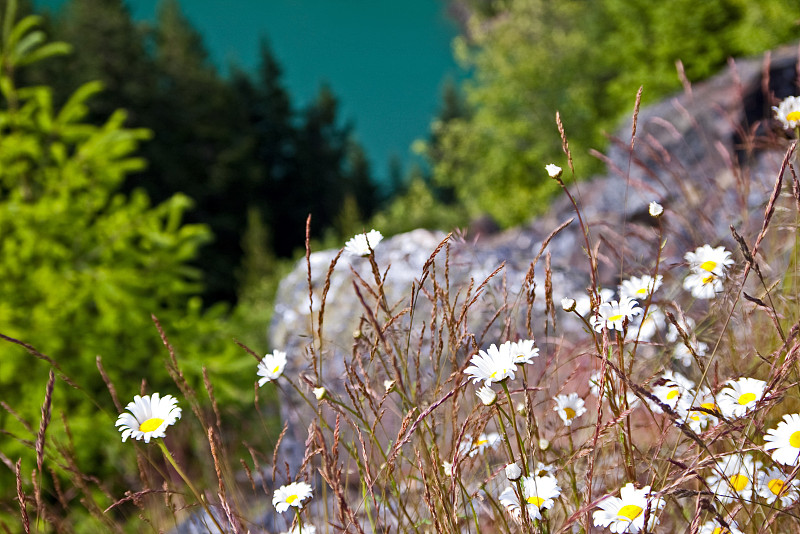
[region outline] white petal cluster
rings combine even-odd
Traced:
[[[359,256],[369,256],[370,252],[370,249],[374,249],[383,240],[383,235],[379,231],[372,229],[371,231],[364,233],[358,234],[346,242],[344,247],[345,251],[352,255]]]
[[[146,444],[152,439],[163,438],[167,427],[175,423],[181,417],[182,409],[177,407],[177,399],[170,395],[166,395],[162,398],[157,392],[152,395],[137,396],[125,407],[130,413],[121,413],[114,425],[120,429],[122,441],[125,442],[129,437],[135,440],[144,440]]]
[[[685,257],[690,269],[690,273],[683,282],[684,289],[689,290],[694,297],[700,299],[710,299],[723,290],[723,283],[729,267],[734,263],[730,252],[721,247],[712,248],[709,244],[705,244],[692,252],[687,252]]]
[[[558,414],[566,426],[571,426],[573,420],[586,412],[584,400],[578,396],[578,394],[573,392],[568,395],[559,395],[553,398],[557,405],[553,408]]]
[[[785,129],[795,129],[800,123],[800,97],[794,96],[789,96],[780,103],[779,106],[771,108],[775,111],[775,118],[781,121]]]
[[[278,350],[276,350],[272,353],[266,354],[259,363],[257,369],[257,375],[261,377],[258,382],[259,387],[268,382],[274,380],[281,376],[287,363],[286,353]]]
[[[464,456],[475,457],[476,455],[484,453],[488,449],[495,449],[502,439],[499,433],[495,432],[491,432],[489,433],[481,433],[474,441],[470,434],[465,434],[459,446],[459,456]]]
[[[667,406],[682,417],[686,415],[690,407],[695,396],[693,389],[694,383],[679,373],[668,370],[664,372],[660,378],[654,382],[652,389],[653,395],[657,397],[661,403]],[[663,413],[662,408],[657,403],[649,402],[652,411],[656,413]]]
[[[588,314],[593,311],[591,301],[591,297],[587,294],[576,299],[575,310],[578,314],[584,317]],[[613,298],[615,294],[613,290],[605,288],[598,290],[600,301],[599,305],[608,302]]]
[[[722,414],[727,418],[732,419],[742,417],[755,408],[757,403],[762,399],[766,388],[766,382],[752,378],[742,377],[737,380],[729,380],[726,387],[721,390],[716,397]]]
[[[743,534],[739,528],[737,523],[731,519],[727,521],[727,526],[724,526],[717,521],[712,519],[701,525],[698,534]]]
[[[622,297],[619,302],[613,300],[609,302],[604,302],[599,306],[597,315],[591,317],[590,320],[596,332],[602,332],[603,328],[613,330],[624,331],[626,323],[630,322],[634,317],[642,313],[643,309],[638,306],[637,300]]]
[[[544,167],[551,178],[555,178],[559,177],[562,173],[562,168],[554,164],[549,164]]]
[[[717,499],[724,503],[729,503],[740,498],[748,502],[752,497],[755,482],[762,463],[749,455],[730,455],[717,461],[713,473],[706,479],[706,483]]]
[[[774,504],[779,500],[781,506],[785,508],[797,502],[800,497],[800,482],[796,479],[790,479],[789,475],[774,467],[769,468],[758,472],[755,488],[758,495],[770,504]]]
[[[483,386],[476,391],[476,394],[482,403],[486,406],[490,406],[496,403],[497,398],[497,394],[491,387],[487,386]]]
[[[645,516],[648,516],[647,530],[651,531],[658,522],[657,512],[665,505],[664,499],[651,496],[650,485],[637,490],[631,482],[620,489],[620,497],[608,496],[599,504],[599,509],[593,513],[594,526],[608,527],[613,533],[637,533],[645,529]]]
[[[516,375],[516,365],[528,364],[532,363],[532,359],[539,356],[539,349],[534,347],[534,340],[523,340],[515,342],[508,341],[498,346],[492,344],[486,351],[482,350],[471,358],[471,365],[465,369],[465,373],[472,379],[473,383],[483,380],[487,388],[493,383],[498,383],[508,378],[514,379]]]
[[[641,300],[646,299],[650,296],[662,285],[663,278],[662,274],[655,277],[648,275],[644,275],[640,277],[632,277],[622,282],[619,288],[620,299],[624,298]]]
[[[800,414],[786,414],[776,428],[768,430],[764,438],[766,442],[764,449],[768,451],[775,462],[785,465],[794,466],[800,463]]]
[[[278,513],[282,513],[291,507],[302,508],[304,501],[312,497],[312,489],[310,485],[304,482],[294,482],[287,485],[283,485],[274,492],[272,503]]]
[[[521,479],[522,493],[522,498],[525,502],[528,515],[531,519],[542,519],[541,511],[551,508],[554,504],[554,499],[561,495],[561,490],[556,479],[551,476],[526,476]],[[499,500],[515,520],[519,521],[522,517],[520,498],[516,487],[510,485],[500,494]]]
[[[658,217],[663,214],[664,209],[662,205],[655,201],[651,201],[649,205],[649,214],[653,217]]]

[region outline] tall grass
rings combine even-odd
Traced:
[[[98,480],[89,466],[78,466],[71,443],[47,440],[53,412],[69,430],[69,413],[52,404],[53,387],[72,384],[55,365],[43,392],[41,421],[23,421],[29,435],[16,437],[35,451],[35,465],[0,455],[16,483],[16,501],[0,503],[0,524],[5,532],[163,532],[190,520],[200,531],[251,532],[405,532],[585,532],[615,531],[800,533],[797,456],[777,463],[765,437],[776,432],[782,417],[799,411],[800,304],[798,297],[800,194],[794,142],[773,138],[785,153],[758,213],[712,213],[716,201],[709,197],[701,214],[679,208],[691,183],[673,183],[676,194],[662,213],[642,224],[627,221],[612,229],[583,218],[579,194],[556,173],[576,212],[534,250],[521,287],[509,287],[501,264],[487,277],[456,287],[450,277],[452,247],[468,247],[456,232],[440,242],[401,301],[388,294],[380,244],[370,247],[368,277],[354,273],[352,286],[362,309],[341,310],[327,296],[343,252],[336,255],[322,280],[314,279],[307,250],[308,275],[310,319],[305,349],[287,356],[305,361],[303,373],[281,373],[264,385],[296,400],[301,428],[284,427],[277,442],[246,442],[231,430],[245,423],[231,422],[215,401],[212,375],[205,373],[205,391],[195,391],[184,378],[166,329],[154,318],[185,417],[150,442],[109,443],[110,457],[119,458],[119,481]],[[548,243],[574,228],[581,239],[589,283],[584,294],[566,295],[554,282]],[[616,322],[601,290],[642,275],[664,278],[662,286],[639,295],[639,313]],[[330,377],[332,351],[325,333],[325,318],[334,313],[355,313],[361,318],[341,376]],[[98,358],[98,370],[108,384],[109,398],[95,399],[99,425],[111,425],[125,403],[119,391],[149,393],[145,377],[132,377],[129,384],[111,384]],[[709,242],[730,252],[731,267],[704,271],[684,255]],[[529,363],[515,363],[491,378],[472,368],[483,354],[490,363],[505,350],[526,351]],[[699,268],[711,290],[706,299],[692,296],[685,279]],[[748,162],[730,160],[739,190],[750,190]],[[242,376],[242,392],[251,386],[261,354],[242,344],[242,358],[253,357],[253,376]],[[310,484],[311,497],[280,494],[291,481]],[[708,230],[722,217],[737,225],[727,237]],[[791,420],[785,441],[800,453],[800,429]],[[288,435],[305,435],[303,452],[287,450]],[[48,358],[24,342],[3,336],[40,358]],[[635,165],[636,117],[634,112],[630,165]],[[559,123],[567,165],[572,169],[567,137]],[[254,413],[265,408],[257,385]],[[273,503],[284,498],[286,512],[276,514]],[[2,408],[14,415],[12,399],[3,399]],[[647,245],[631,249],[632,239]]]

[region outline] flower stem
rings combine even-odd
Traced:
[[[183,470],[179,466],[167,448],[166,445],[162,439],[158,439],[157,442],[167,460],[191,490],[197,500],[203,507],[221,534],[225,532],[206,503]]]

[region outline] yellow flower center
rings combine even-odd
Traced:
[[[704,408],[711,411],[716,411],[717,409],[716,405],[713,403],[703,403],[700,405],[703,409]]]
[[[699,267],[704,270],[711,272],[712,271],[716,268],[717,264],[717,262],[710,260],[704,261],[706,262],[701,263]]]
[[[708,284],[713,282],[715,278],[715,276],[714,274],[710,274],[709,276],[702,278],[702,280],[701,280],[703,284]]]
[[[537,496],[531,496],[526,499],[526,503],[535,505],[539,509],[545,500]]]
[[[647,288],[641,288],[636,291],[636,294],[641,295],[645,295],[647,292]]]
[[[622,314],[616,314],[618,315],[609,316],[607,320],[611,322],[615,322],[620,320],[624,317],[623,316]]]
[[[730,530],[726,528],[720,527],[716,527],[713,532],[712,534],[730,534]]]
[[[756,400],[756,394],[755,394],[751,392],[750,392],[740,395],[738,401],[740,405],[745,405]]]
[[[782,480],[778,479],[771,479],[767,485],[770,491],[775,495],[780,495],[782,491],[785,484]]]
[[[671,389],[667,395],[666,396],[667,400],[671,400],[678,396],[680,392],[679,391],[678,389]]]
[[[624,506],[620,509],[618,513],[618,517],[622,517],[626,518],[631,521],[635,520],[643,511],[643,509],[636,505],[629,504]]]
[[[792,433],[789,439],[789,442],[792,447],[796,448],[800,448],[800,431],[795,431],[797,432]]]
[[[565,407],[564,410],[567,416],[567,419],[571,419],[575,418],[576,414],[575,410],[569,407]]]
[[[478,446],[489,444],[487,439],[482,439],[484,440],[476,440],[475,445]]]
[[[140,425],[139,430],[142,432],[151,432],[156,430],[164,421],[163,419],[159,418],[150,418],[145,421]]]
[[[280,368],[279,364],[277,367],[276,365],[274,369],[273,370],[273,374],[275,374],[279,372]]]
[[[787,121],[800,121],[800,111],[793,111],[789,113],[788,113],[786,117]]]
[[[292,503],[298,499],[298,495],[289,495],[285,500],[287,503],[291,505]]]
[[[737,474],[730,477],[729,480],[731,486],[735,491],[740,492],[749,484],[749,479],[746,475]]]

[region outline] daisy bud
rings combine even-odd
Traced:
[[[540,450],[544,451],[548,449],[550,445],[550,443],[547,439],[541,438],[538,443],[539,447]]]
[[[505,472],[508,480],[513,481],[520,480],[522,473],[521,469],[517,463],[512,463],[505,466]]]
[[[452,463],[444,461],[442,465],[443,465],[443,469],[446,476],[452,476]]]
[[[649,214],[654,217],[658,217],[663,214],[663,206],[661,205],[657,202],[654,201],[649,204]]]
[[[545,166],[545,168],[551,178],[556,178],[560,177],[562,173],[562,169],[558,166],[553,164],[549,164]]]
[[[383,384],[385,389],[387,393],[391,392],[394,388],[395,384],[395,380],[384,380]]]
[[[486,406],[490,406],[494,404],[497,399],[497,395],[491,387],[484,386],[476,391],[476,395],[480,398],[481,402]]]
[[[315,396],[318,401],[321,400],[327,396],[327,392],[326,388],[323,387],[313,388],[313,392]]]
[[[562,309],[566,312],[570,312],[575,311],[577,304],[575,299],[565,297],[561,301]]]

